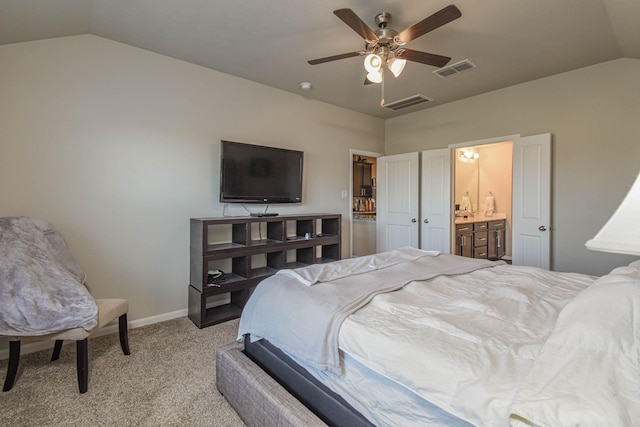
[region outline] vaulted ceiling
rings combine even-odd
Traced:
[[[80,34],[92,34],[155,52],[321,101],[382,118],[387,118],[494,90],[622,57],[640,59],[640,1],[634,0],[328,0],[319,1],[272,0],[0,0],[0,44],[4,44]],[[477,67],[443,79],[432,72],[438,68],[410,61],[398,79],[386,72],[384,84],[384,96],[386,104],[419,94],[432,99],[427,103],[395,112],[381,107],[382,84],[364,85],[365,73],[361,56],[310,66],[307,60],[362,50],[365,44],[362,38],[332,13],[335,9],[350,8],[374,31],[378,29],[373,19],[380,11],[392,14],[390,28],[401,31],[450,4],[455,4],[462,13],[461,17],[410,42],[408,48],[451,57],[450,65],[467,59]],[[305,92],[301,87],[302,82],[311,82],[311,89]]]

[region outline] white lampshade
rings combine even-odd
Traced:
[[[378,55],[374,54],[370,54],[365,57],[364,64],[364,66],[368,73],[378,73],[382,65],[382,60]]]
[[[596,235],[594,238],[586,242],[586,247],[592,250],[640,256],[640,173],[630,190],[618,208],[600,231]]]
[[[366,77],[370,82],[375,83],[381,83],[382,81],[382,74],[381,72],[377,72],[373,71],[375,72],[369,72]]]
[[[398,77],[402,72],[406,64],[406,60],[397,58],[392,58],[388,60],[387,65],[389,69],[394,75],[396,77]]]

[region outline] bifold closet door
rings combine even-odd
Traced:
[[[377,168],[377,206],[376,249],[378,253],[395,249],[405,246],[419,247],[419,233],[420,229],[419,216],[419,170],[420,164],[418,152],[379,157]]]

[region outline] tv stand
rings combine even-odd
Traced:
[[[250,213],[250,216],[253,217],[274,217],[280,215],[277,213],[269,213],[266,212],[262,213]]]
[[[341,214],[304,214],[300,215],[282,215],[275,217],[253,217],[191,218],[190,223],[190,279],[188,287],[188,315],[195,325],[201,328],[239,317],[243,308],[253,289],[261,281],[281,269],[302,267],[308,265],[341,260]],[[208,282],[210,270],[222,271],[225,280]]]

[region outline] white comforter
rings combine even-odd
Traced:
[[[291,271],[283,270],[264,280],[257,286],[243,310],[238,332],[238,340],[243,341],[245,334],[250,334],[252,339],[264,338],[302,362],[317,369],[340,372],[338,337],[341,324],[347,316],[367,304],[375,295],[399,289],[413,280],[426,280],[441,275],[459,275],[483,268],[489,268],[497,264],[488,260],[465,258],[448,254],[439,254],[408,247],[366,257],[337,261],[332,263],[314,265]]]
[[[370,369],[404,386],[447,411],[473,424],[487,426],[508,426],[510,410],[518,385],[530,370],[544,343],[553,330],[558,314],[567,303],[594,281],[593,276],[565,273],[554,273],[530,267],[498,266],[465,275],[449,277],[442,276],[429,281],[413,282],[396,292],[378,295],[366,306],[349,316],[342,325],[339,337],[339,348]]]

